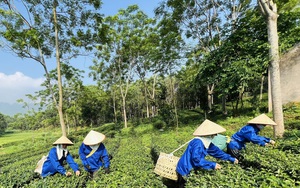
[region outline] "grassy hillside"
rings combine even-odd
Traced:
[[[156,162],[160,152],[170,153],[184,143],[192,138],[192,133],[204,119],[198,112],[192,111],[188,111],[180,114],[180,124],[178,128],[165,128],[162,130],[155,129],[151,123],[138,125],[125,129],[120,129],[113,124],[108,124],[92,129],[102,132],[108,136],[104,143],[109,153],[113,155],[111,163],[111,173],[107,174],[99,173],[99,176],[92,180],[88,179],[88,174],[84,171],[78,155],[78,149],[84,137],[92,128],[78,129],[77,131],[71,130],[68,137],[74,142],[74,146],[68,147],[75,160],[80,166],[83,174],[79,177],[64,177],[58,174],[51,177],[40,179],[33,173],[36,163],[42,155],[46,155],[52,146],[52,144],[60,135],[60,129],[33,131],[35,132],[11,132],[0,137],[0,187],[97,187],[176,187],[173,181],[160,177],[153,172]],[[300,187],[300,181],[299,174],[300,172],[299,157],[300,133],[300,104],[291,104],[285,107],[284,111],[286,131],[283,139],[274,139],[278,142],[275,147],[260,147],[249,143],[245,152],[246,163],[239,165],[235,165],[209,157],[207,158],[212,161],[216,161],[222,165],[222,169],[218,171],[192,171],[187,183],[187,187]],[[225,127],[228,130],[223,134],[231,135],[255,115],[251,114],[237,117],[215,117],[210,119]],[[262,131],[261,135],[272,137],[272,128],[268,127]],[[184,151],[185,147],[173,154],[179,157]],[[65,168],[69,168],[67,164]]]

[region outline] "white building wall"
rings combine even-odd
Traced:
[[[280,68],[281,84],[282,96],[282,100],[283,104],[285,104],[289,102],[300,102],[300,43],[287,53],[285,54],[281,57]]]

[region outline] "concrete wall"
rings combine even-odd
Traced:
[[[283,104],[285,104],[289,102],[300,102],[300,44],[298,44],[291,50],[287,53],[285,54],[281,57],[280,66],[281,85],[282,95],[282,100]]]

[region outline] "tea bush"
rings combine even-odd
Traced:
[[[104,143],[108,151],[114,157],[111,161],[110,174],[104,174],[102,169],[94,179],[90,179],[88,173],[84,171],[83,167],[79,158],[78,149],[82,141],[91,128],[81,129],[70,133],[68,137],[74,142],[74,146],[69,146],[68,148],[75,161],[79,164],[81,171],[81,176],[64,177],[59,174],[44,178],[37,176],[33,171],[37,162],[43,155],[47,155],[52,146],[52,144],[57,138],[57,134],[46,134],[41,137],[33,139],[28,139],[6,142],[1,146],[2,151],[0,155],[0,188],[15,187],[84,187],[100,187],[117,188],[163,187],[176,188],[175,181],[169,180],[156,175],[153,171],[160,152],[170,153],[184,144],[188,141],[193,138],[192,134],[195,129],[201,122],[197,125],[193,120],[193,123],[188,125],[181,125],[177,128],[173,127],[165,128],[163,131],[155,129],[152,124],[145,124],[118,131],[113,123],[99,127],[97,127],[91,129],[112,135],[112,137],[107,137]],[[222,165],[222,169],[217,171],[197,170],[191,172],[187,180],[187,187],[224,187],[228,188],[235,187],[279,187],[300,187],[300,164],[299,166],[300,157],[299,153],[300,137],[299,127],[300,123],[298,116],[295,112],[299,113],[298,106],[292,105],[293,110],[285,109],[286,131],[283,138],[276,140],[276,145],[273,147],[262,147],[249,143],[246,149],[242,151],[245,158],[242,164],[235,165],[231,163],[213,158],[208,156],[207,160],[216,161]],[[244,116],[234,118],[227,118],[216,120],[217,123],[224,126],[227,130],[224,134],[231,135],[247,122],[252,117]],[[261,134],[272,138],[272,128],[268,126]],[[175,152],[174,155],[180,157],[183,153],[186,147],[186,146]],[[67,170],[71,170],[67,164],[66,166]],[[61,130],[52,130],[58,132]]]

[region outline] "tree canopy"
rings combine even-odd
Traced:
[[[255,113],[267,112],[266,105],[262,98],[268,91],[268,68],[270,63],[267,23],[259,11],[258,6],[251,1],[222,2],[218,1],[189,1],[165,0],[155,9],[156,17],[149,18],[136,4],[120,10],[116,15],[104,17],[101,13],[101,1],[83,1],[79,2],[67,1],[57,1],[55,5],[50,1],[37,2],[24,1],[29,14],[28,18],[16,10],[6,1],[1,3],[1,26],[0,35],[10,49],[20,57],[33,59],[44,67],[47,81],[42,85],[46,88],[29,97],[41,106],[40,111],[32,111],[26,115],[19,115],[15,118],[23,119],[13,126],[24,128],[24,118],[32,125],[26,128],[35,128],[62,124],[58,118],[62,116],[71,127],[100,125],[107,122],[124,123],[123,127],[143,121],[159,119],[165,121],[166,126],[175,126],[177,110],[197,110],[207,116],[220,113],[226,116],[237,116],[243,109]],[[299,11],[296,1],[278,1],[278,16],[279,55],[287,51],[300,41],[299,34]],[[80,55],[90,56],[93,61],[89,74],[98,84],[87,86],[82,83],[82,71],[71,66],[69,62]],[[60,64],[59,70],[48,70],[47,65],[55,56]],[[59,98],[62,102],[61,107],[63,113],[58,116],[55,112]],[[62,82],[63,94],[60,94],[58,80],[61,76]],[[58,20],[54,22],[54,10],[55,6]]]

